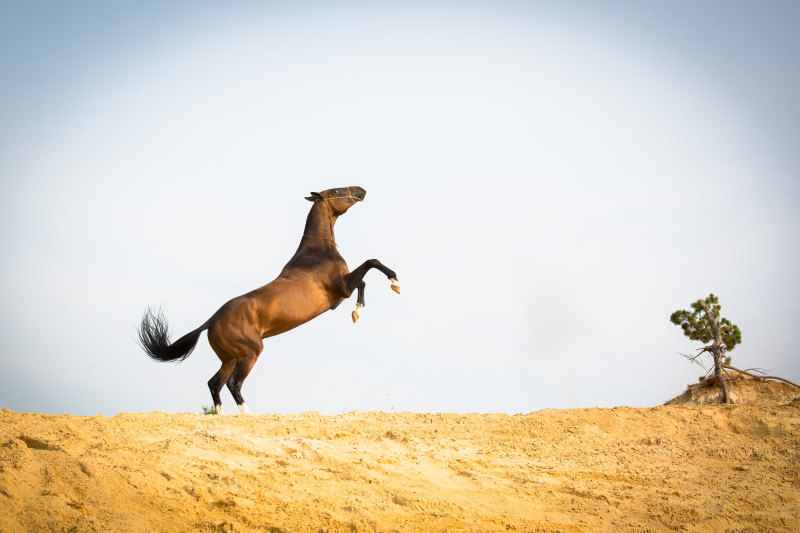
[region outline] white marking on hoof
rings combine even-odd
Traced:
[[[215,405],[215,413],[218,415],[224,415],[225,413],[221,404],[217,404],[219,405]]]
[[[237,404],[241,414],[251,414],[250,410],[248,408],[245,403],[241,403],[243,404]]]
[[[390,278],[391,284],[391,289],[395,291],[396,293],[400,294],[400,286],[398,282],[395,278]]]
[[[356,309],[352,312],[351,316],[352,316],[353,323],[356,323],[359,319],[361,315],[361,311],[364,307],[364,305],[362,304],[357,303],[356,305]]]

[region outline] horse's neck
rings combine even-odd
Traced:
[[[307,252],[312,253],[335,249],[335,237],[333,229],[336,219],[325,202],[315,202],[308,215],[304,231],[297,251],[295,255],[300,255]]]
[[[311,270],[319,270],[320,266],[327,263],[331,260],[342,260],[336,248],[333,229],[336,219],[325,202],[315,202],[311,209],[307,219],[303,235],[297,250],[294,255],[285,266],[280,276],[285,276],[294,269]],[[324,269],[319,272],[328,271]]]
[[[335,241],[333,229],[336,219],[332,214],[329,207],[325,202],[315,202],[308,215],[304,231],[304,238],[308,237],[314,239]]]

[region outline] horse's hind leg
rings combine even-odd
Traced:
[[[217,373],[207,382],[213,399],[216,414],[221,415],[224,413],[220,396],[220,392],[234,371],[237,362],[232,358],[223,359],[223,364]]]
[[[227,386],[237,404],[239,409],[242,414],[251,414],[246,405],[241,392],[241,388],[244,381],[250,372],[257,359],[257,356],[252,356],[238,360],[234,370],[227,382]]]

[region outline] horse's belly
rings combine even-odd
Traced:
[[[279,293],[273,296],[268,307],[261,338],[273,336],[288,331],[313,319],[331,308],[329,299],[324,292],[309,290],[301,290],[296,289],[283,294]]]

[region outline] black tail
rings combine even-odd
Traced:
[[[160,310],[155,314],[149,307],[145,312],[138,332],[139,344],[152,359],[165,362],[181,362],[191,354],[197,343],[200,333],[208,327],[208,322],[174,342],[170,344],[168,327],[166,319]]]

